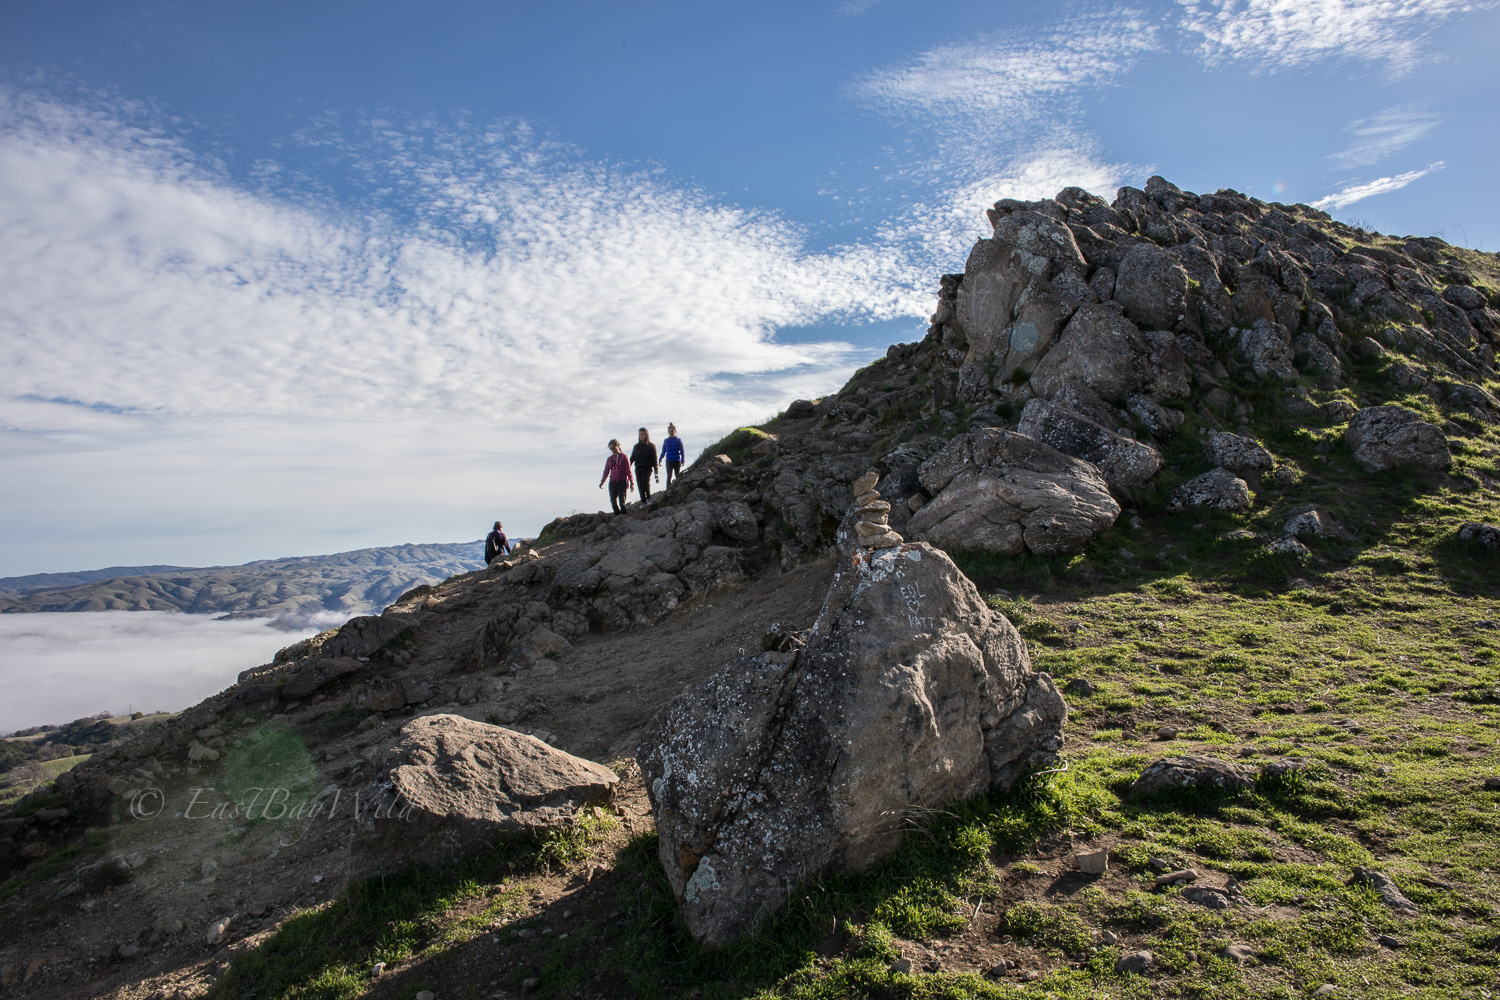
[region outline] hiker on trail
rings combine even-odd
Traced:
[[[649,501],[651,491],[650,486],[652,472],[660,479],[659,462],[656,447],[650,440],[647,428],[641,427],[638,432],[639,439],[631,454],[631,461],[634,467],[641,500]]]
[[[621,449],[618,439],[610,439],[608,446],[611,453],[606,462],[600,484],[602,489],[607,478],[609,482],[609,495],[612,509],[615,514],[623,513],[626,508],[627,487],[633,486],[629,462]]]
[[[681,475],[681,468],[685,458],[685,451],[681,439],[677,436],[675,424],[669,424],[667,430],[668,435],[662,444],[661,459],[666,468],[666,488],[670,489],[674,477]]]
[[[501,554],[510,554],[512,548],[504,532],[500,521],[496,521],[491,532],[487,537],[485,543],[485,564],[490,564]]]

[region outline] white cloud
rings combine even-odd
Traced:
[[[1344,130],[1355,137],[1355,142],[1348,148],[1327,157],[1342,169],[1371,165],[1413,144],[1428,134],[1442,121],[1441,117],[1417,105],[1403,105],[1384,110],[1372,116],[1354,121]]]
[[[836,14],[841,17],[853,17],[862,15],[880,4],[883,0],[845,0],[836,7]]]
[[[1396,75],[1411,70],[1423,56],[1426,33],[1438,20],[1495,6],[1494,0],[1253,0],[1177,0],[1183,9],[1180,25],[1183,31],[1198,38],[1198,52],[1210,66],[1232,61],[1248,62],[1271,72],[1305,66],[1329,59],[1353,59],[1383,64]]]
[[[1075,19],[1042,36],[991,35],[974,41],[929,49],[905,65],[875,72],[857,81],[851,88],[855,98],[889,113],[910,116],[937,128],[977,128],[989,133],[1011,131],[1024,123],[1055,119],[1059,113],[1058,102],[1066,102],[1083,89],[1110,85],[1130,70],[1140,57],[1158,47],[1156,28],[1137,11],[1122,9],[1092,17]]]
[[[1388,193],[1403,188],[1417,180],[1446,166],[1441,160],[1421,169],[1348,186],[1340,191],[1311,203],[1312,207],[1319,209],[1342,208],[1373,196]]]

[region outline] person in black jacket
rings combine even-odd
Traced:
[[[501,522],[495,521],[492,532],[487,536],[485,544],[485,561],[487,565],[491,563],[502,553],[509,554],[511,550],[511,546],[503,530]]]
[[[641,501],[648,501],[650,497],[650,478],[653,472],[659,477],[659,464],[656,446],[650,441],[648,429],[642,426],[638,431],[639,439],[631,454],[631,461],[634,468]]]

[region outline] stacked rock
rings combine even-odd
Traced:
[[[871,472],[854,480],[853,489],[856,496],[856,512],[859,518],[855,525],[859,546],[874,549],[893,547],[903,543],[903,537],[891,529],[888,522],[891,505],[882,499],[875,487],[880,479],[877,473]]]

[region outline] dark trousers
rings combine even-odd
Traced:
[[[648,465],[635,465],[635,476],[638,490],[642,501],[648,501],[651,494],[651,476],[653,469]]]
[[[677,461],[668,461],[665,463],[666,469],[666,476],[665,487],[669,489],[674,477],[680,475],[681,467],[682,463]]]
[[[627,480],[610,480],[608,484],[609,496],[613,512],[617,514],[625,512],[628,487]]]

